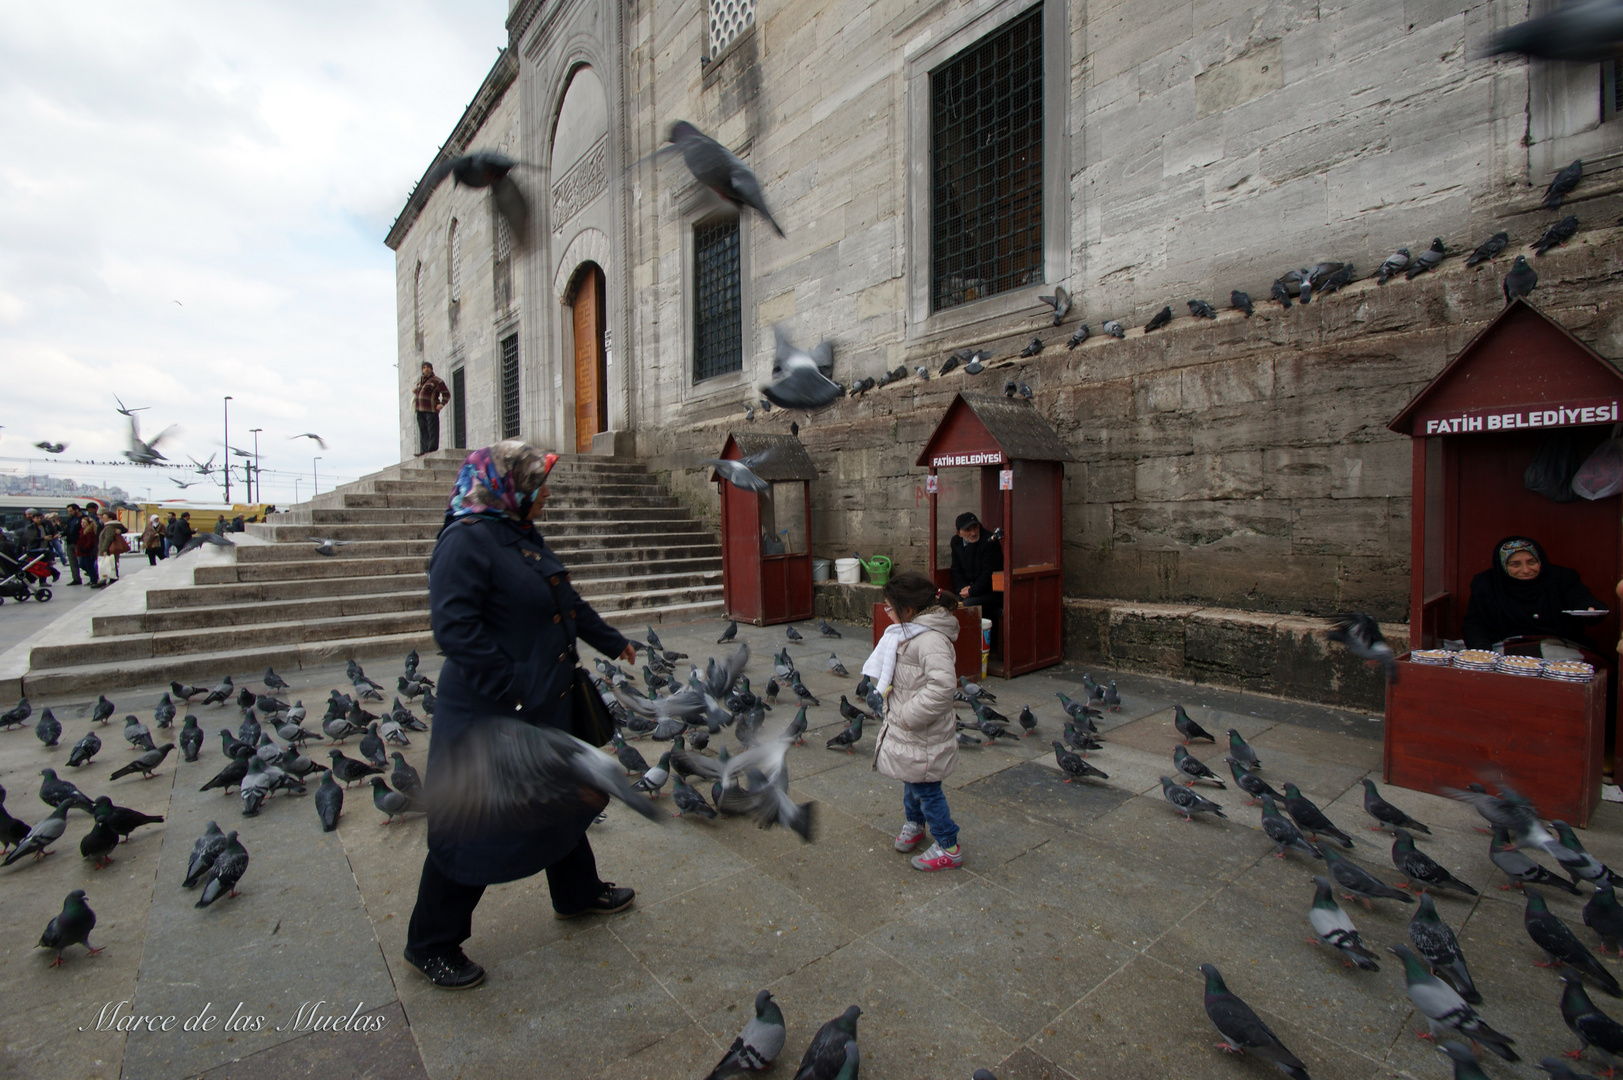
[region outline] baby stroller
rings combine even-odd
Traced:
[[[16,557],[0,552],[0,605],[7,596],[20,602],[33,598],[42,603],[50,600],[53,594],[48,584],[52,569],[46,551],[35,551]]]

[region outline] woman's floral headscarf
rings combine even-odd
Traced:
[[[1497,558],[1500,570],[1508,572],[1508,563],[1511,557],[1520,552],[1530,552],[1541,564],[1543,561],[1542,554],[1534,541],[1523,537],[1513,537],[1501,543],[1497,550]]]
[[[538,450],[519,440],[506,440],[470,453],[460,471],[448,504],[447,521],[474,515],[496,519],[526,520],[535,498],[558,458],[557,454]]]

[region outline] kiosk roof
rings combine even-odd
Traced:
[[[1074,459],[1055,431],[1028,400],[961,391],[950,405],[925,445],[915,465],[928,466],[993,464],[1018,460],[1041,461],[1070,461]],[[964,461],[936,461],[947,457],[965,457]]]

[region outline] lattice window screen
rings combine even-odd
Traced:
[[[695,226],[694,231],[694,382],[742,369],[742,333],[740,239],[738,218],[730,218],[717,223]]]
[[[708,0],[710,35],[710,56],[715,56],[742,33],[755,19],[756,0]]]
[[[461,276],[461,240],[458,220],[453,218],[450,223],[448,245],[449,262],[448,275],[449,301],[453,304],[460,302]]]
[[[492,277],[495,311],[503,312],[512,304],[512,294],[511,254],[512,248],[511,231],[506,219],[497,209],[492,199],[493,245]]]
[[[1623,117],[1623,58],[1617,58],[1602,63],[1602,99],[1601,118],[1603,122],[1613,121]]]
[[[516,334],[501,340],[501,405],[502,439],[518,437],[520,426],[520,403],[518,349],[518,338]]]

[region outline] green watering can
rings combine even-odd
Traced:
[[[852,552],[853,557],[867,570],[871,584],[882,586],[888,583],[889,578],[892,568],[892,562],[888,556],[876,556],[866,560],[856,552]]]

